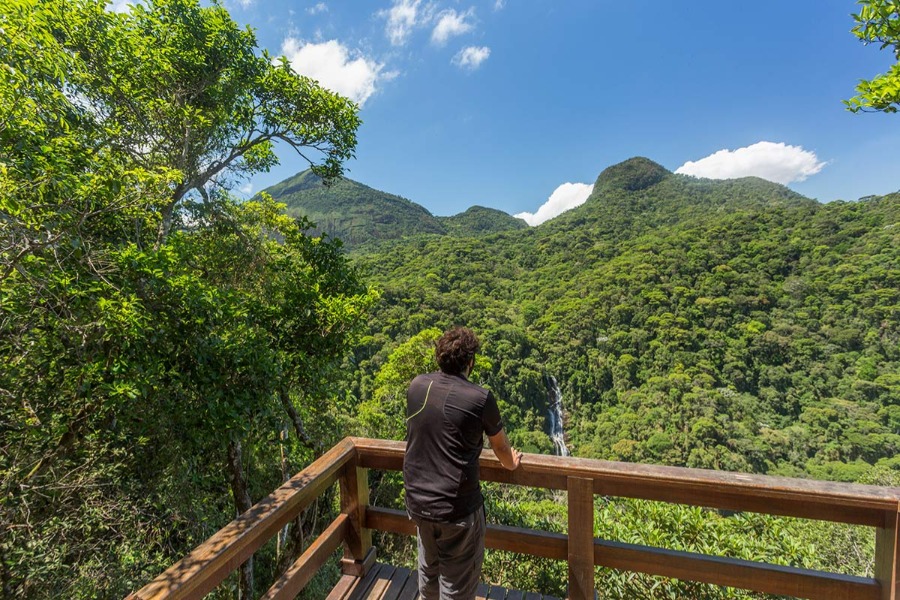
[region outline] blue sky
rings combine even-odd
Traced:
[[[840,101],[852,96],[856,81],[887,70],[892,53],[861,44],[850,32],[855,4],[848,0],[673,1],[669,0],[341,0],[224,0],[236,22],[255,28],[261,47],[289,57],[297,70],[354,99],[362,106],[357,158],[346,165],[349,178],[418,202],[437,215],[451,215],[477,204],[515,213],[535,213],[552,197],[557,210],[581,201],[602,169],[632,156],[647,156],[671,170],[716,177],[755,174],[788,184],[794,190],[825,202],[900,190],[900,114],[850,114]],[[299,158],[281,150],[282,166],[249,182],[254,192],[306,168]]]

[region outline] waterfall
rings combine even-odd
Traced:
[[[548,376],[546,381],[548,390],[548,401],[549,433],[550,437],[554,444],[556,450],[555,454],[561,456],[570,456],[565,443],[562,412],[562,396],[556,378],[552,376]]]

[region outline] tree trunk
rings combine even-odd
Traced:
[[[236,512],[238,516],[252,507],[252,502],[248,487],[248,483],[242,465],[242,449],[240,441],[233,435],[228,446],[228,473],[233,495]],[[253,597],[253,558],[252,556],[240,567],[240,580],[239,584],[240,598],[249,599]]]
[[[316,443],[315,444],[306,431],[301,418],[290,398],[288,390],[282,387],[279,391],[279,398],[291,421],[298,439],[302,443],[317,456],[321,454],[320,449]]]
[[[163,207],[161,214],[161,219],[157,234],[157,239],[153,249],[158,250],[164,244],[170,231],[174,213],[174,209],[179,199],[173,199],[171,203]]]

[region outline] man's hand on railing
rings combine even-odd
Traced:
[[[488,438],[492,449],[503,467],[509,470],[515,470],[519,466],[523,452],[513,449],[504,430],[502,429],[498,433]]]

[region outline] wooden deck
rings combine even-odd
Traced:
[[[420,598],[418,594],[416,572],[406,568],[376,563],[366,576],[361,578],[350,575],[344,575],[329,595],[326,600],[416,600]],[[491,586],[481,583],[476,594],[476,600],[558,600],[557,598],[536,593],[511,590],[497,586]]]

